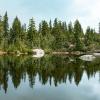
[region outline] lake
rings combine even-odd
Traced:
[[[93,62],[87,61],[83,61],[78,58],[80,57],[66,56],[52,56],[46,55],[45,57],[41,58],[34,58],[30,56],[10,56],[6,55],[4,56],[0,56],[0,100],[100,100],[100,91],[99,93],[100,87],[100,58],[97,58],[92,61]]]

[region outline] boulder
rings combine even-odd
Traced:
[[[100,57],[100,53],[93,53],[94,56],[99,57]]]
[[[44,54],[44,50],[40,49],[34,49],[32,50],[34,54],[35,53],[33,56],[34,57],[39,58],[43,57],[45,53]]]
[[[96,57],[92,55],[85,55],[78,57],[82,60],[87,61],[93,61]]]

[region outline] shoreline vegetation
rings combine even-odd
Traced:
[[[46,52],[45,54],[58,55],[70,55],[68,56],[73,55],[74,57],[74,55],[78,56],[81,55],[85,55],[92,54],[92,55],[96,53],[98,54],[96,55],[100,55],[100,52],[93,51],[89,51],[85,52],[80,51],[66,52],[55,52],[51,51],[53,52]],[[19,55],[17,56],[24,55],[31,55],[36,53],[34,52],[23,52],[25,53],[17,51],[15,52],[10,52],[0,51],[0,56],[5,55]]]
[[[32,50],[41,48],[42,49],[46,52],[44,53],[57,54],[64,54],[68,55],[70,54],[75,55],[79,55],[83,54],[90,53],[100,52],[100,33],[98,33],[93,29],[88,26],[85,32],[84,32],[82,27],[79,21],[77,20],[73,23],[71,22],[67,24],[66,22],[63,22],[55,18],[53,22],[51,20],[47,22],[46,20],[42,20],[39,24],[37,28],[36,27],[34,19],[32,17],[29,21],[29,23],[28,25],[24,24],[22,24],[17,15],[13,21],[12,25],[9,25],[8,16],[7,11],[4,16],[0,16],[0,55],[11,54],[25,54],[25,55],[34,53]],[[26,27],[27,26],[29,27]]]

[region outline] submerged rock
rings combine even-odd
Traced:
[[[87,61],[93,61],[96,57],[92,55],[85,55],[78,57],[82,60]]]

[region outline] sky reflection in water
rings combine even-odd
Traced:
[[[61,56],[63,57],[57,56],[47,56],[40,59],[36,59],[29,57],[22,57],[6,56],[2,56],[4,57],[0,57],[0,88],[1,86],[0,95],[0,100],[100,100],[99,89],[100,91],[100,80],[99,82],[100,74],[99,75],[100,67],[100,60],[99,58],[92,62],[85,62],[81,60],[80,60],[76,57],[71,57]],[[75,60],[72,63],[70,60],[70,58]]]

